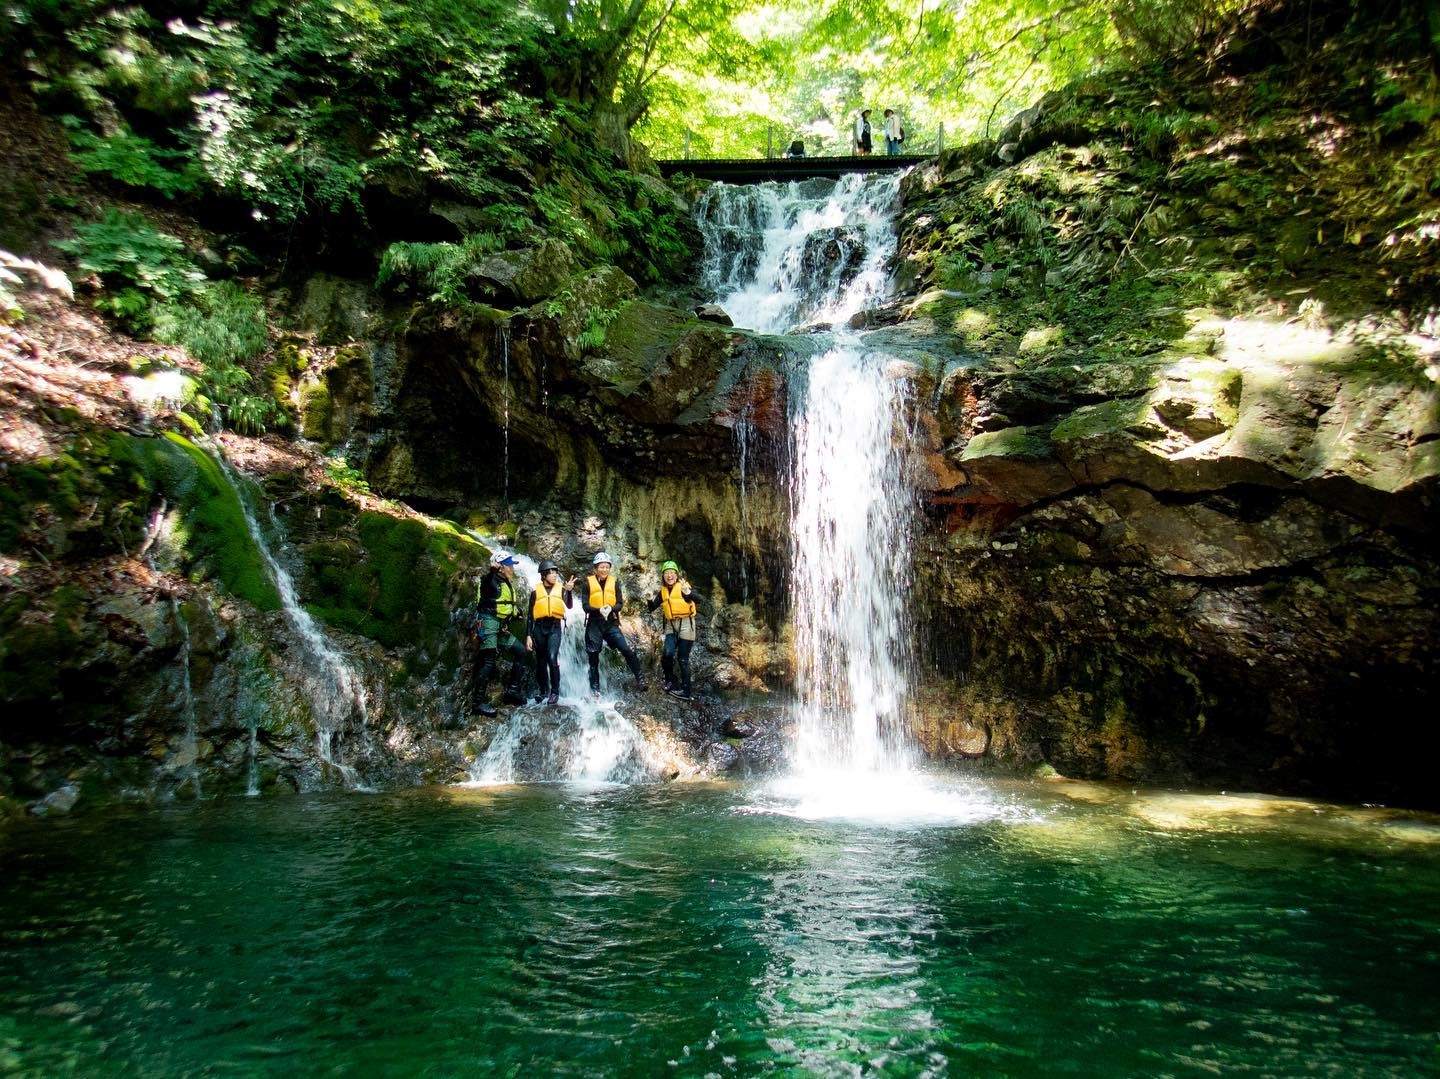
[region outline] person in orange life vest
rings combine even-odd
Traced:
[[[510,655],[512,664],[503,698],[507,704],[524,704],[524,697],[520,689],[525,663],[525,648],[509,633],[508,624],[520,613],[515,586],[515,557],[497,551],[490,559],[490,570],[479,582],[477,610],[473,630],[479,651],[473,678],[471,711],[487,716],[496,716],[496,710],[488,701],[489,682],[498,664],[498,652],[502,649]]]
[[[556,705],[560,691],[560,671],[558,658],[565,610],[573,607],[575,575],[561,585],[557,563],[547,560],[539,564],[541,580],[532,593],[527,615],[526,648],[534,653],[534,668],[538,690],[535,700],[546,699],[547,704]]]
[[[581,603],[586,615],[585,647],[589,666],[589,682],[592,693],[598,694],[600,690],[599,663],[602,646],[608,645],[621,653],[633,675],[637,691],[647,688],[638,658],[620,628],[619,613],[624,601],[623,591],[617,576],[612,575],[613,563],[608,553],[601,551],[592,558],[594,572],[586,578],[585,587],[580,590]]]
[[[665,677],[664,691],[685,700],[693,700],[691,678],[690,653],[696,639],[696,606],[691,584],[680,576],[679,567],[673,560],[662,563],[661,589],[648,603],[648,610],[663,608],[666,631],[661,662]],[[675,678],[675,662],[678,657],[680,680],[677,685]]]

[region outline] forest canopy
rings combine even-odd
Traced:
[[[1280,0],[526,0],[314,0],[298,5],[275,0],[147,0],[127,5],[91,0],[13,0],[0,35],[12,72],[28,79],[50,113],[65,116],[80,167],[171,198],[200,190],[218,192],[250,206],[257,219],[288,222],[313,212],[359,211],[363,190],[386,172],[423,175],[478,201],[509,207],[560,143],[582,136],[633,168],[632,134],[656,156],[762,156],[803,138],[812,153],[847,153],[850,123],[862,107],[898,110],[910,151],[933,152],[942,136],[950,145],[996,132],[1007,119],[1051,89],[1104,68],[1144,63],[1179,51],[1198,60],[1227,47],[1227,30],[1248,15],[1287,6]],[[1380,0],[1374,13],[1316,0],[1288,5],[1297,18],[1316,22],[1400,16],[1434,44],[1440,24],[1436,0]]]

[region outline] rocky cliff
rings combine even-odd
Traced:
[[[889,316],[952,335],[952,347],[912,377],[924,446],[914,462],[929,524],[916,578],[926,602],[927,674],[948,687],[918,720],[932,753],[1046,764],[1070,774],[1170,783],[1238,784],[1429,802],[1424,779],[1435,740],[1426,716],[1436,680],[1436,501],[1440,459],[1435,292],[1437,200],[1420,177],[1440,159],[1437,131],[1377,106],[1366,57],[1327,55],[1324,70],[1283,39],[1229,55],[1222,69],[1153,71],[1077,86],[1042,101],[989,142],[948,154],[910,178],[901,243],[917,294]],[[1422,59],[1392,67],[1391,101],[1422,95],[1429,70]]]

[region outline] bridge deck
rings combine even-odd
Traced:
[[[869,156],[856,156],[756,159],[661,160],[656,162],[663,176],[668,178],[681,173],[702,179],[739,183],[792,180],[814,177],[838,177],[848,173],[885,171],[906,168],[929,159],[928,155],[894,155],[873,154]]]

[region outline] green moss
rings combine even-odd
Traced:
[[[76,652],[84,627],[86,593],[76,585],[64,585],[43,599],[18,594],[0,610],[0,700],[11,701],[27,698],[46,700],[60,694],[58,680],[61,670]],[[33,617],[21,620],[29,612]]]
[[[186,438],[168,432],[159,440],[115,434],[115,457],[125,457],[137,471],[142,487],[179,505],[183,512],[176,537],[200,574],[216,578],[226,590],[265,610],[279,609],[280,600],[249,529],[240,496],[215,459]]]
[[[1153,427],[1147,420],[1150,409],[1149,397],[1115,400],[1079,409],[1063,420],[1054,428],[1051,437],[1054,442],[1075,441],[1114,433],[1153,434]]]
[[[1024,459],[1039,459],[1051,456],[1050,441],[1046,429],[1042,427],[1010,427],[998,431],[984,433],[976,436],[970,441],[961,457],[962,463],[988,457],[1010,457]]]
[[[315,383],[303,386],[300,392],[299,410],[302,436],[314,440],[323,440],[328,430],[333,409],[333,404],[328,386],[324,383]]]
[[[286,341],[277,346],[275,359],[264,369],[264,380],[273,401],[283,419],[282,426],[293,427],[299,420],[298,410],[292,398],[295,385],[295,377],[305,369],[308,361],[308,353],[304,352],[292,341]]]
[[[346,540],[311,545],[306,550],[308,610],[329,625],[367,636],[391,647],[415,643],[418,638],[444,632],[450,626],[446,586],[462,570],[480,563],[485,554],[484,547],[450,529],[432,529],[419,520],[395,517],[377,511],[359,515],[358,542]]]

